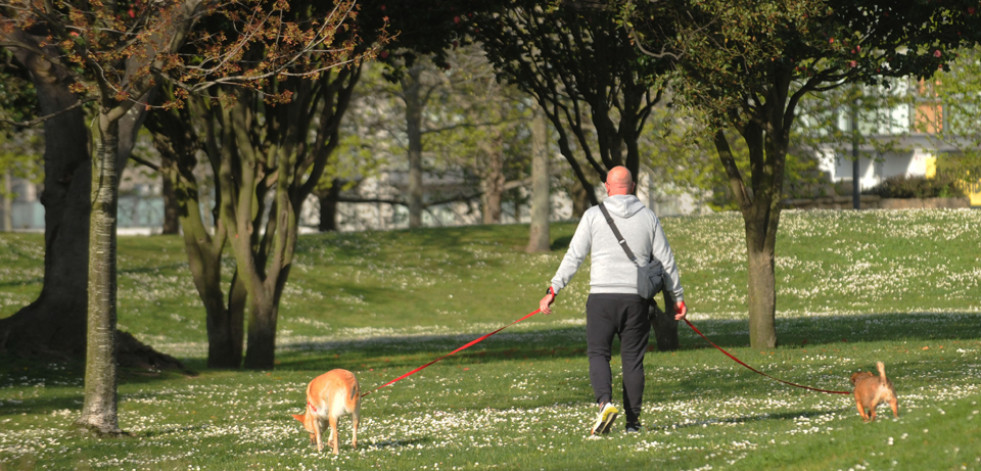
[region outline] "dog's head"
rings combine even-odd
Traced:
[[[295,414],[291,416],[303,424],[305,430],[310,433],[310,437],[311,441],[315,440],[314,419],[312,415],[308,413],[303,414]]]
[[[870,372],[856,372],[851,375],[850,379],[852,384],[854,385],[858,382],[862,380],[868,378],[872,378],[876,376]]]

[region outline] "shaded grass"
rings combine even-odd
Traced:
[[[559,262],[574,224],[552,225],[555,252],[537,255],[523,254],[527,227],[495,226],[306,236],[301,239],[281,313],[275,371],[204,371],[204,318],[188,276],[179,239],[170,237],[120,238],[120,325],[156,347],[203,370],[199,376],[124,374],[120,386],[120,424],[130,435],[120,439],[93,439],[70,428],[81,407],[81,371],[70,366],[0,359],[0,469],[868,469],[981,469],[978,438],[981,360],[981,309],[978,301],[979,211],[788,212],[783,217],[777,250],[779,348],[761,352],[746,348],[745,267],[740,218],[729,215],[665,219],[664,224],[681,266],[693,322],[714,341],[760,370],[789,381],[832,390],[849,389],[848,374],[883,360],[900,396],[900,419],[888,413],[872,425],[862,423],[849,396],[817,394],[773,382],[735,364],[682,326],[680,351],[648,353],[644,419],[647,430],[633,437],[617,431],[600,439],[587,438],[592,415],[582,311],[588,289],[584,270],[563,293],[552,316],[538,315],[394,385],[374,391],[376,387],[532,310]],[[348,421],[342,421],[340,457],[318,456],[290,414],[301,412],[306,381],[334,366],[355,370],[366,391],[360,448],[351,451]],[[0,316],[10,315],[40,291],[38,235],[0,235]]]

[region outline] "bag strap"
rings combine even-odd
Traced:
[[[599,203],[599,207],[618,241],[619,244],[630,259],[638,266],[644,266],[639,263],[636,257],[627,244],[623,236],[619,231],[607,209],[605,207],[603,203]]]

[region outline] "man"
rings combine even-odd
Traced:
[[[627,432],[640,432],[640,415],[645,381],[643,362],[650,335],[649,300],[638,295],[637,265],[623,250],[598,205],[585,212],[546,294],[540,301],[540,312],[551,314],[550,307],[558,293],[568,284],[588,253],[591,257],[590,292],[586,305],[587,321],[587,350],[590,380],[600,412],[591,434],[608,433],[619,412],[612,402],[612,376],[610,361],[614,335],[620,336],[623,380],[623,400]],[[656,215],[633,194],[635,186],[631,173],[625,167],[617,166],[608,171],[605,186],[608,196],[602,204],[606,207],[628,246],[639,260],[646,261],[652,257],[662,262],[664,285],[676,301],[676,320],[684,320],[687,311],[683,298],[683,290],[673,254]]]

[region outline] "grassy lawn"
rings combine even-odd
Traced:
[[[115,439],[93,439],[71,428],[83,402],[81,372],[71,366],[22,362],[0,355],[0,469],[206,469],[210,470],[507,469],[860,470],[981,469],[981,210],[783,212],[778,242],[778,349],[757,352],[747,347],[745,252],[741,217],[731,214],[663,220],[680,266],[692,322],[710,338],[752,366],[778,378],[823,389],[849,390],[848,375],[882,360],[899,396],[900,417],[895,419],[884,405],[875,423],[863,424],[851,396],[818,393],[780,384],[737,365],[682,325],[680,351],[648,353],[643,433],[625,435],[622,418],[611,435],[593,439],[587,434],[595,413],[588,381],[583,309],[589,288],[584,270],[561,295],[551,316],[537,315],[387,388],[376,387],[465,343],[533,311],[562,256],[575,224],[552,225],[553,252],[525,255],[527,226],[492,226],[302,236],[281,307],[276,368],[271,371],[207,371],[204,314],[190,280],[181,242],[177,237],[122,237],[119,242],[119,326],[201,372],[196,377],[125,371],[120,386],[120,425],[129,435]],[[291,414],[302,413],[306,382],[332,367],[351,369],[370,393],[363,401],[359,449],[350,449],[350,420],[341,421],[341,455],[318,455]],[[0,318],[35,299],[42,285],[43,237],[30,234],[0,234]]]

